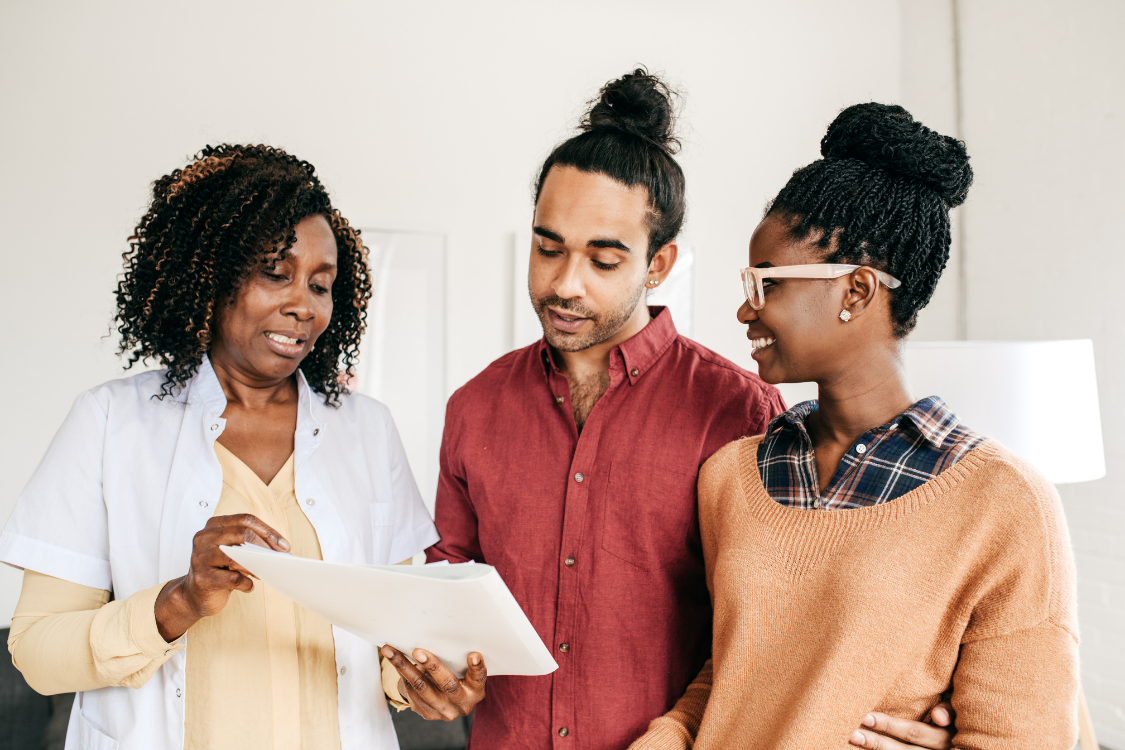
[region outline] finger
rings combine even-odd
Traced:
[[[864,718],[862,725],[876,733],[899,741],[907,747],[919,747],[934,750],[948,750],[951,746],[951,735],[949,731],[920,722],[894,717],[878,712],[873,712]],[[897,745],[888,745],[894,749]]]
[[[205,588],[209,588],[213,590],[239,590],[248,593],[253,590],[254,584],[252,580],[238,572],[217,568],[209,570],[203,577],[202,582]]]
[[[937,726],[942,727],[948,727],[953,724],[955,715],[952,705],[947,701],[943,701],[936,706],[931,712],[930,717],[930,721]]]
[[[460,705],[467,697],[462,686],[460,679],[434,655],[422,649],[417,649],[412,652],[413,659],[420,664],[425,671],[430,684],[437,688],[433,696],[427,696],[427,702],[440,713],[445,720],[450,721],[465,715]]]
[[[415,713],[427,720],[444,720],[440,713],[426,702],[416,693],[410,690],[409,685],[405,679],[400,677],[398,687],[399,693]]]
[[[853,745],[871,750],[911,750],[911,746],[905,745],[893,739],[875,734],[873,732],[862,730],[856,730],[849,738],[849,743]]]
[[[436,692],[428,681],[425,674],[416,667],[399,651],[388,645],[384,645],[381,651],[382,655],[390,661],[405,682],[408,690],[415,696],[422,697],[427,705],[433,702]],[[415,703],[412,698],[411,703]]]
[[[482,655],[476,652],[469,654],[467,661],[467,668],[466,675],[462,682],[466,689],[474,693],[483,693],[487,676],[487,670]]]
[[[256,538],[264,542],[263,546],[267,546],[273,549],[286,552],[290,550],[291,546],[288,541],[270,526],[251,514],[239,514],[235,515],[219,517],[224,533],[229,529],[242,529],[244,534],[248,531],[253,533]],[[247,536],[244,540],[253,543],[257,543],[254,538]]]
[[[463,691],[460,679],[437,658],[430,653],[422,649],[415,649],[412,655],[415,661],[421,664],[429,676],[430,681],[440,690],[453,700]]]

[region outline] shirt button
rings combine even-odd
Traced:
[[[219,425],[217,424],[212,424],[210,428],[212,431],[216,431],[218,429]]]
[[[631,374],[634,378],[635,377],[639,376],[639,369],[635,368],[631,370]]]
[[[564,401],[564,397],[559,395],[556,399],[557,403],[562,404]]]
[[[561,643],[559,646],[559,650],[564,653],[568,652],[570,647],[568,643]]]
[[[813,505],[814,509],[820,509],[822,504],[821,500],[822,499],[818,498],[814,501]]]
[[[862,455],[866,452],[867,448],[865,444],[858,444],[856,447],[856,452]]]
[[[575,563],[575,558],[573,557],[568,557],[564,560],[564,564],[569,567],[572,567]]]
[[[177,688],[176,691],[176,696],[177,698],[181,697],[182,693],[181,694],[181,689]]]
[[[566,737],[569,733],[568,729],[565,727],[563,727],[558,730],[559,737]]]
[[[207,501],[200,501],[199,503],[200,507],[207,508],[209,504],[208,503]]]
[[[316,501],[315,500],[315,499],[310,497],[306,499],[306,504],[309,506],[314,506]]]
[[[575,481],[580,483],[583,481],[584,477],[582,473],[576,473],[574,477]]]
[[[339,671],[341,675],[345,675],[347,672],[347,667],[345,666],[341,666]]]
[[[314,436],[318,436],[319,434],[319,428],[317,428],[313,430],[313,434]]]

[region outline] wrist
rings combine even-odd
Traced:
[[[192,605],[185,589],[186,576],[169,581],[160,592],[154,607],[155,618],[159,634],[166,642],[171,643],[183,635],[200,617]]]

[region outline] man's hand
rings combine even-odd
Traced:
[[[863,727],[853,733],[849,740],[851,744],[871,750],[917,750],[921,748],[929,750],[949,750],[952,746],[952,739],[956,731],[952,706],[947,702],[942,702],[931,711],[929,719],[932,724],[899,719],[875,712],[867,715],[862,722]]]
[[[470,714],[474,708],[485,696],[486,669],[481,654],[474,652],[469,654],[465,679],[458,679],[437,657],[422,649],[416,649],[411,653],[418,666],[413,665],[404,655],[388,645],[384,645],[381,650],[382,655],[390,661],[400,675],[398,687],[400,694],[410,705],[413,711],[428,720],[439,720],[450,721]]]

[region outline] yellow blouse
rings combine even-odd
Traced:
[[[185,745],[186,750],[340,748],[334,640],[330,624],[258,581],[251,593],[234,592],[222,613],[198,621],[179,642],[165,644],[157,629],[152,609],[163,584],[106,605],[109,593],[27,570],[8,641],[13,660],[31,686],[45,694],[121,685],[139,687],[177,650],[190,643],[186,674]],[[253,513],[289,540],[292,554],[321,560],[319,539],[295,498],[293,457],[268,485],[218,442],[214,444],[223,472],[223,487],[215,514]]]

